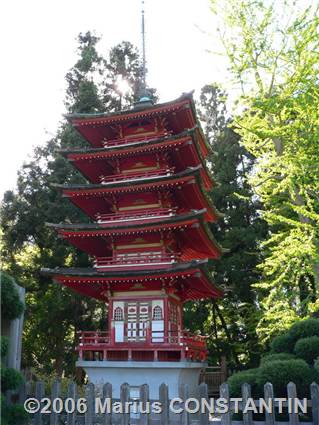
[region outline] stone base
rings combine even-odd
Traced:
[[[112,384],[114,398],[119,398],[121,384],[126,383],[133,387],[138,387],[144,384],[149,384],[150,399],[158,399],[158,393],[160,384],[164,383],[168,385],[169,391],[169,398],[179,397],[179,386],[182,384],[188,384],[190,396],[195,394],[195,390],[199,383],[199,376],[201,371],[207,367],[207,364],[203,362],[191,362],[187,361],[171,362],[113,361],[86,361],[80,360],[75,365],[84,369],[88,376],[89,381],[96,385],[100,385],[108,382]]]

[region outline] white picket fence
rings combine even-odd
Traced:
[[[41,402],[41,410],[31,415],[29,425],[118,425],[127,425],[131,424],[142,425],[278,425],[319,425],[319,384],[313,383],[310,387],[310,398],[306,402],[308,412],[312,411],[310,422],[301,422],[298,413],[290,412],[286,423],[276,419],[274,412],[266,412],[263,421],[254,419],[253,411],[248,411],[242,415],[242,421],[234,420],[233,414],[236,404],[242,413],[242,411],[251,397],[251,386],[245,383],[242,387],[242,394],[241,401],[232,400],[229,394],[229,388],[227,382],[220,386],[220,398],[225,400],[230,408],[223,413],[211,414],[208,408],[203,412],[191,413],[184,410],[179,414],[172,412],[170,404],[169,391],[167,385],[163,384],[159,385],[159,396],[157,400],[150,400],[148,384],[138,388],[138,394],[136,398],[136,386],[134,398],[132,398],[132,388],[126,383],[121,385],[120,399],[112,399],[112,385],[108,383],[100,387],[95,387],[92,383],[86,386],[83,394],[83,388],[78,388],[74,382],[69,385],[67,393],[62,394],[59,381],[54,382],[49,394],[45,394],[45,384],[40,381],[34,384],[26,383],[20,388],[19,397],[19,402],[24,403],[28,398],[32,397],[40,401],[47,397],[46,401]],[[103,414],[96,412],[96,398],[100,399],[102,404],[106,399],[113,403],[120,403],[124,406],[129,401],[138,400],[143,409],[136,413],[129,412],[115,413],[110,409]],[[271,400],[277,408],[280,402],[274,393],[272,383],[267,383],[264,387],[264,400],[269,404]],[[207,384],[201,383],[197,389],[195,399],[199,400],[205,399],[208,404],[212,402],[208,397]],[[287,408],[290,399],[296,399],[298,395],[295,383],[288,383],[287,388],[287,401],[280,403]],[[159,402],[161,407],[161,413],[145,413],[147,403]],[[180,389],[180,402],[179,407],[185,406],[185,402],[189,397],[188,387],[184,384]],[[79,413],[77,407],[72,412],[72,399],[76,402],[80,400],[86,407],[86,412]],[[61,399],[55,406],[60,413],[52,412],[52,403],[53,399]],[[259,407],[260,400],[254,400],[255,406]],[[51,410],[51,413],[44,413],[43,410]]]

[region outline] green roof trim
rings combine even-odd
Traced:
[[[93,113],[78,113],[64,114],[64,117],[71,122],[73,118],[77,119],[94,118],[106,118],[115,116],[119,115],[126,115],[138,113],[144,111],[150,111],[155,110],[159,108],[167,106],[168,107],[178,102],[189,99],[192,100],[194,91],[190,91],[192,92],[182,94],[180,97],[171,101],[158,104],[155,104],[151,106],[147,105],[143,108],[133,109],[135,108],[122,110],[121,111],[107,112],[99,113],[101,112]]]
[[[84,230],[115,230],[117,229],[126,230],[144,228],[151,227],[151,226],[165,223],[178,223],[185,220],[194,218],[201,217],[206,213],[206,208],[201,210],[193,210],[189,213],[177,215],[165,218],[162,218],[160,222],[151,222],[142,223],[138,224],[135,222],[128,226],[125,221],[123,225],[111,226],[107,226],[96,223],[61,223],[57,224],[53,223],[46,223],[47,226],[59,229]]]
[[[85,148],[63,149],[57,150],[57,152],[62,154],[65,156],[71,153],[78,154],[76,153],[82,154],[104,152],[118,151],[127,149],[129,147],[138,147],[147,146],[155,144],[162,142],[177,140],[183,137],[191,136],[195,133],[197,126],[196,126],[191,129],[189,129],[175,135],[160,137],[154,139],[142,141],[132,144],[125,145],[125,144],[118,146],[112,146],[112,149],[107,148],[103,147],[99,148],[95,148],[89,147]]]

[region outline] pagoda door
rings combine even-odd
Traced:
[[[115,332],[115,342],[124,342],[124,313],[123,315],[124,309],[124,302],[114,302],[113,307],[114,308],[113,313],[113,320]]]
[[[152,342],[155,343],[160,343],[164,342],[164,327],[163,306],[163,300],[159,300],[157,301],[153,301],[152,304]]]
[[[147,333],[147,329],[149,325],[149,307],[150,307],[148,302],[127,302],[127,312],[126,335],[126,340],[132,342],[139,342],[146,341]]]

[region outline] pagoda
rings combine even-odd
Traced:
[[[78,359],[77,366],[84,368],[90,381],[95,383],[112,382],[115,397],[119,395],[120,385],[125,382],[134,387],[147,383],[150,387],[150,397],[157,398],[159,383],[169,384],[170,396],[177,396],[180,383],[188,383],[191,389],[197,385],[200,372],[206,366],[207,350],[205,337],[192,334],[183,328],[183,306],[185,302],[219,297],[223,294],[212,282],[207,267],[208,260],[220,258],[221,249],[211,234],[208,224],[216,220],[218,215],[208,194],[214,183],[204,161],[211,151],[197,120],[192,94],[185,94],[173,101],[155,105],[147,98],[142,98],[132,109],[109,114],[67,114],[67,119],[88,142],[90,148],[66,150],[61,152],[86,178],[89,183],[78,185],[57,185],[62,194],[92,219],[90,223],[50,224],[59,235],[77,248],[86,252],[92,260],[92,268],[66,268],[44,269],[45,273],[51,275],[56,282],[108,305],[108,327],[99,331],[84,330],[79,332]]]

